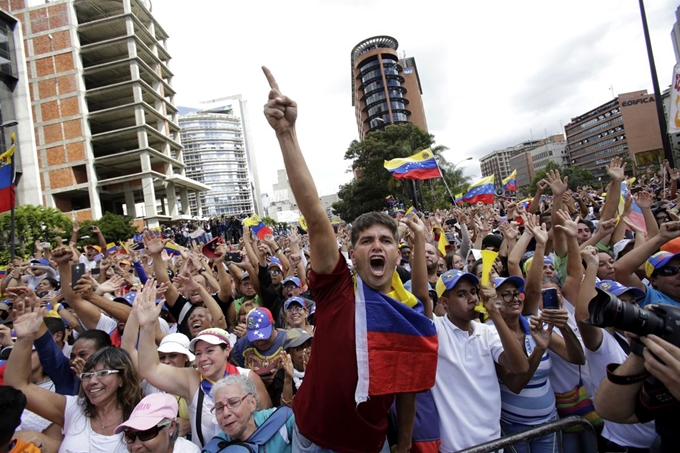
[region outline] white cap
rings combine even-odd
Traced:
[[[179,333],[173,333],[164,337],[157,349],[158,352],[167,353],[178,353],[186,355],[189,361],[191,362],[195,360],[195,356],[190,352],[189,347],[190,341],[186,335]]]

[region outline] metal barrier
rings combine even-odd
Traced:
[[[528,430],[469,448],[460,451],[457,453],[484,453],[491,452],[522,443],[527,443],[527,453],[532,452],[527,442],[540,437],[577,426],[581,426],[588,433],[587,437],[589,446],[593,448],[589,451],[597,451],[597,437],[594,428],[585,418],[578,416],[572,416],[537,426]],[[560,441],[558,444],[558,452],[563,453],[562,445]],[[563,452],[566,453],[574,453],[572,452]]]

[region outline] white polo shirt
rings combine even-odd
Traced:
[[[432,392],[439,416],[441,439],[440,452],[451,453],[502,437],[501,436],[500,424],[501,404],[500,388],[494,364],[504,350],[499,336],[494,326],[472,322],[473,335],[458,328],[446,317],[435,317],[434,321],[438,334],[439,346],[436,379]]]

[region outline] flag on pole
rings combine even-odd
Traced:
[[[455,195],[455,199],[454,200],[456,204],[461,205],[463,204],[463,194],[461,193]]]
[[[407,216],[411,213],[417,213],[419,212],[414,206],[410,206],[405,213],[405,216]]]
[[[494,204],[494,175],[477,180],[469,187],[468,191],[463,198],[463,201],[471,204],[481,202],[485,204]]]
[[[672,83],[670,93],[670,111],[668,117],[668,133],[671,134],[680,133],[680,63],[674,66]]]
[[[442,177],[441,173],[432,151],[428,148],[407,158],[398,158],[384,161],[384,166],[391,174],[396,179],[404,179],[423,180]]]
[[[13,143],[11,147],[0,156],[0,212],[5,212],[11,210],[15,205],[14,166],[12,162],[16,148],[16,144]]]
[[[432,229],[433,234],[438,232],[439,236],[437,240],[437,248],[441,254],[445,257],[447,253],[447,248],[449,245],[446,235],[442,227],[434,226]]]
[[[180,246],[173,242],[168,241],[165,245],[165,250],[169,256],[177,255],[181,255],[181,250]]]
[[[503,189],[507,191],[512,191],[516,192],[517,190],[517,182],[516,178],[517,174],[517,170],[513,170],[513,171],[508,177],[503,179]]]

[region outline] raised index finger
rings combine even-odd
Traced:
[[[262,66],[262,69],[267,79],[271,89],[279,90],[278,84],[277,83],[273,75],[269,69],[265,66]]]

